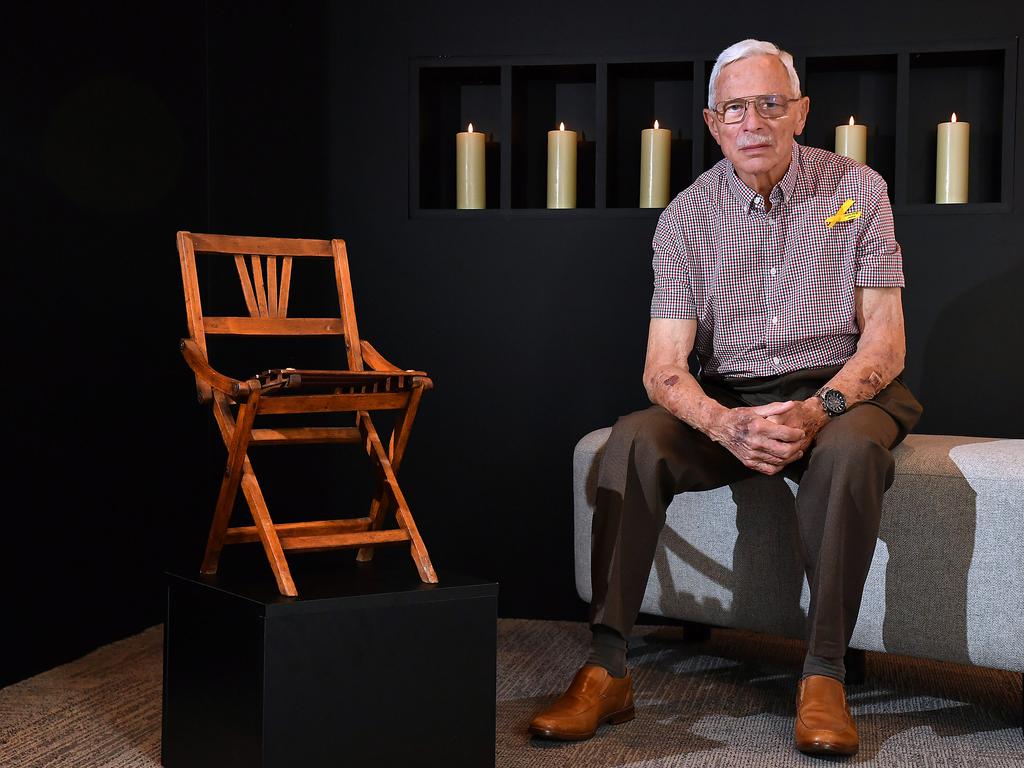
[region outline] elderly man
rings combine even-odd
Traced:
[[[601,460],[594,522],[590,656],[562,697],[532,720],[529,730],[538,737],[588,739],[602,722],[621,723],[633,718],[633,691],[625,662],[627,639],[638,614],[666,509],[675,493],[720,487],[756,473],[786,475],[800,484],[795,506],[810,595],[806,657],[796,695],[795,746],[808,754],[854,754],[859,737],[845,701],[843,657],[854,628],[878,532],[882,497],[894,477],[891,450],[918,421],[922,408],[900,379],[905,350],[901,295],[903,272],[884,180],[868,167],[826,151],[796,144],[810,110],[789,54],[770,43],[748,39],[723,50],[712,70],[705,121],[725,157],[678,196],[662,213],[653,240],[654,286],[644,382],[653,406],[617,420]],[[687,362],[695,351],[700,372],[694,377]]]

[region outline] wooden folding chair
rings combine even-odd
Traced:
[[[397,479],[421,396],[433,384],[423,371],[403,370],[388,362],[358,334],[345,241],[211,235],[181,231],[177,236],[190,338],[181,340],[181,352],[195,376],[200,402],[210,404],[228,455],[201,568],[203,573],[216,573],[223,545],[261,541],[281,594],[298,595],[284,552],[358,547],[357,560],[371,560],[375,545],[408,542],[422,582],[437,583],[437,577]],[[376,470],[377,488],[366,517],[285,523],[274,523],[248,455],[250,447],[312,443],[363,445]],[[345,349],[344,367],[337,370],[266,368],[244,380],[227,376],[209,362],[207,336],[275,337],[343,336]],[[288,317],[289,296],[293,280],[293,266],[319,260],[329,274],[325,259],[332,260],[338,312],[328,317]],[[231,275],[230,260],[234,261],[247,316],[208,316],[203,313],[196,256],[228,258],[226,274]],[[327,420],[329,414],[353,412],[355,426],[256,426],[263,415],[311,414]],[[394,427],[386,451],[370,416],[375,411],[395,411]],[[229,526],[239,486],[248,505],[253,525]],[[397,528],[384,530],[384,523],[392,509]]]

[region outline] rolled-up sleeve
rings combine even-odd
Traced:
[[[864,213],[861,233],[857,243],[855,255],[855,285],[861,287],[901,287],[905,286],[901,248],[895,238],[893,218],[885,181],[879,174],[872,174],[872,182],[867,203],[862,209]]]
[[[675,206],[671,206],[662,213],[652,241],[654,284],[651,306],[651,318],[688,319],[696,319],[697,315],[694,301],[687,255],[682,240],[675,231],[681,224],[675,220]]]

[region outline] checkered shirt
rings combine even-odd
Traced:
[[[855,311],[855,287],[903,287],[902,254],[895,237],[885,181],[877,172],[846,157],[794,143],[792,161],[785,176],[770,193],[771,209],[766,214],[763,197],[739,180],[730,161],[724,158],[678,195],[661,214],[653,239],[654,286],[651,317],[697,320],[695,347],[703,376],[722,378],[770,377],[808,368],[843,364],[855,353],[859,332]],[[825,219],[835,214],[846,199],[855,201],[849,212],[861,211],[861,217],[828,227]]]

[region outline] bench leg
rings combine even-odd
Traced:
[[[711,626],[703,623],[682,620],[683,634],[683,643],[694,643],[705,642],[710,638],[711,630]]]
[[[866,678],[866,655],[865,650],[849,648],[844,657],[844,663],[846,670],[845,681],[847,685],[859,685],[864,683]]]

